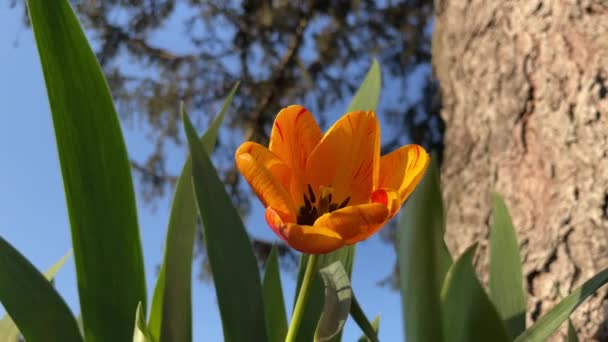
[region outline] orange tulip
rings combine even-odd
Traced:
[[[235,153],[237,167],[266,208],[265,217],[268,224],[279,237],[296,250],[312,254],[323,254],[366,239],[376,232],[399,211],[400,207],[420,181],[429,163],[429,156],[421,146],[413,144],[404,146],[384,156],[380,156],[380,127],[374,112],[359,111],[348,113],[340,119],[323,135],[312,114],[302,106],[292,105],[281,110],[276,118],[272,129],[268,148],[253,142],[244,142]]]

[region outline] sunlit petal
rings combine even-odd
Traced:
[[[292,200],[279,177],[275,177],[272,173],[279,174],[285,171],[279,171],[279,169],[288,170],[280,160],[269,158],[271,159],[260,158],[260,160],[255,159],[253,155],[244,151],[240,151],[241,153],[235,156],[238,169],[244,177],[265,207],[273,207],[276,211],[280,213],[282,218],[287,221],[295,221],[296,210]]]
[[[283,109],[278,113],[271,131],[269,150],[271,151],[288,165],[293,171],[294,178],[287,189],[290,193],[296,205],[300,205],[303,200],[301,194],[306,185],[304,182],[304,172],[307,159],[311,152],[322,137],[322,132],[312,114],[305,107],[298,105],[293,105]]]
[[[273,177],[277,178],[287,190],[290,186],[290,181],[295,177],[292,177],[291,170],[281,159],[265,147],[255,142],[244,142],[237,150],[235,154],[236,156],[247,153],[251,155],[255,161],[264,167],[271,173]]]
[[[402,202],[397,191],[393,189],[385,188],[380,188],[373,191],[370,197],[370,200],[375,203],[380,203],[386,206],[388,210],[389,215],[389,219],[393,217],[399,210]]]
[[[374,167],[380,157],[380,131],[378,121],[374,113],[360,111],[349,113],[340,119],[331,127],[312,152],[306,166],[306,176],[316,192],[320,186],[331,186],[334,192],[333,197],[337,202],[349,196],[351,204],[359,204],[368,202],[373,187],[377,182],[379,170]]]
[[[273,230],[289,245],[300,252],[312,254],[324,254],[335,250],[343,246],[344,242],[341,236],[328,228],[304,225],[300,225],[292,223],[285,223],[281,218],[279,214],[271,208],[268,208],[265,214],[266,220]]]
[[[389,210],[384,204],[378,203],[370,203],[350,206],[323,215],[316,220],[314,224],[315,227],[325,227],[337,233],[344,239],[346,244],[350,244],[365,239],[380,228],[386,221],[389,215]]]
[[[423,148],[419,145],[411,144],[402,147],[380,158],[380,174],[378,184],[378,188],[385,188],[396,189],[399,195],[400,202],[404,202],[411,193],[422,178],[429,163],[429,156]]]

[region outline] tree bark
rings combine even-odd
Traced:
[[[433,68],[440,83],[443,105],[441,113],[446,125],[442,183],[447,213],[446,240],[453,254],[458,255],[474,241],[481,241],[475,265],[482,279],[487,282],[487,242],[491,212],[491,192],[496,191],[504,196],[513,218],[521,248],[528,298],[527,320],[530,324],[583,282],[608,265],[608,4],[601,0],[516,0],[435,0],[436,22],[433,38]],[[608,340],[605,311],[608,302],[606,291],[602,290],[580,307],[572,317],[581,340]],[[566,335],[563,330],[552,338],[560,341]]]

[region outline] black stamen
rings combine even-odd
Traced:
[[[307,197],[306,195],[302,196],[304,197],[305,207],[306,209],[310,209],[312,207],[311,203]]]
[[[329,193],[328,198],[328,203],[332,203],[332,193]]]
[[[316,201],[315,195],[310,184],[307,185],[310,199],[310,201],[313,203],[317,202]]]
[[[332,212],[336,210],[338,207],[338,205],[334,203],[331,203],[329,207],[328,212]]]
[[[350,200],[350,196],[348,196],[338,207],[338,209],[344,208],[349,202]]]

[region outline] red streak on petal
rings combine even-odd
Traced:
[[[413,165],[416,165],[419,158],[420,153],[420,149],[418,145],[415,146],[416,153],[416,157],[414,161]]]
[[[303,107],[302,107],[298,113],[297,112],[295,121],[297,122],[299,120],[300,116],[306,112],[307,112],[307,109]]]
[[[278,122],[275,122],[275,125],[277,129],[279,134],[282,141],[284,141],[284,137],[283,136],[282,131]]]
[[[347,116],[348,121],[352,131],[353,128],[353,125],[351,119],[351,117],[349,116]]]
[[[355,173],[353,177],[353,178],[357,178],[363,166],[363,164],[362,162],[359,166],[359,167]]]
[[[265,212],[265,218],[269,226],[275,233],[278,236],[284,241],[288,243],[287,239],[284,232],[285,225],[280,217],[276,211],[269,207]]]
[[[382,204],[388,207],[388,195],[386,191],[382,189],[378,189],[374,191],[373,191],[371,195],[371,198],[372,202]]]

